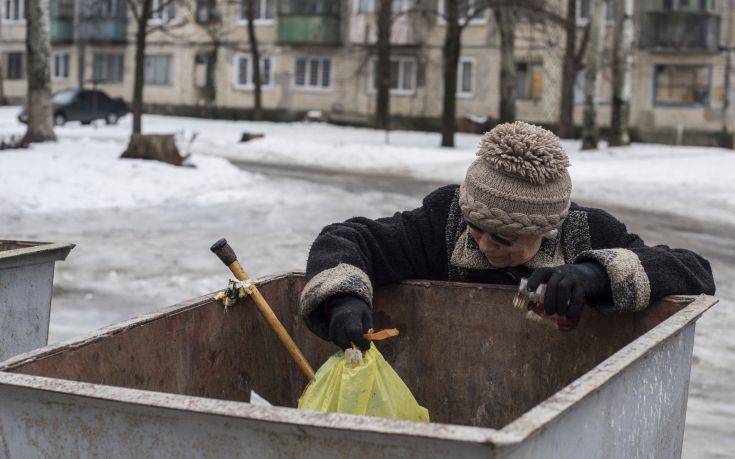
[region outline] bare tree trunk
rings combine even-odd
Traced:
[[[565,138],[573,137],[574,129],[573,121],[574,97],[574,87],[576,76],[576,66],[575,57],[577,24],[576,23],[576,4],[577,0],[567,0],[567,9],[565,29],[566,33],[566,44],[563,64],[560,107],[560,111],[558,125],[558,133],[560,137]]]
[[[515,46],[515,29],[517,21],[517,13],[513,7],[504,7],[495,10],[496,20],[500,34],[501,67],[500,76],[500,95],[499,122],[512,122],[516,120],[516,89],[517,85],[516,76],[516,67],[514,54]]]
[[[49,0],[27,0],[26,5],[26,45],[28,66],[27,71],[27,77],[28,89],[27,93],[28,115],[28,128],[22,141],[23,144],[46,141],[57,140],[53,129],[50,74],[50,9]]]
[[[0,53],[0,106],[9,104],[4,92],[4,63],[3,61],[5,56]],[[0,28],[3,26],[0,24]]]
[[[253,76],[254,96],[253,120],[262,120],[261,80],[260,65],[260,56],[254,23],[254,0],[247,0],[247,24],[251,55]]]
[[[391,72],[390,58],[391,52],[391,45],[390,41],[391,33],[391,12],[392,0],[379,0],[377,20],[377,66],[376,71],[377,85],[375,123],[375,128],[380,129],[389,129]]]
[[[628,128],[630,104],[633,30],[632,18],[633,10],[633,0],[611,0],[609,7],[614,7],[614,14],[615,20],[613,42],[612,67],[612,107],[610,124],[611,132],[609,143],[613,146],[628,145],[630,141]]]
[[[456,100],[457,78],[459,57],[461,46],[461,28],[459,22],[459,15],[458,0],[446,0],[445,6],[446,22],[447,20],[445,40],[443,48],[443,70],[444,86],[442,120],[441,131],[442,136],[441,143],[441,147],[454,147],[454,135],[456,131]]]
[[[586,60],[586,67],[584,92],[585,96],[583,117],[582,146],[582,150],[597,149],[599,138],[599,130],[596,121],[596,98],[597,76],[598,72],[604,26],[603,22],[605,17],[606,4],[606,0],[592,0],[592,4],[590,22],[589,42],[587,47]]]
[[[134,81],[132,106],[133,118],[132,134],[140,134],[142,129],[142,113],[144,80],[145,52],[148,21],[151,16],[152,8],[152,0],[141,0],[141,4],[140,16],[137,20]]]
[[[3,60],[4,56],[0,55],[0,106],[5,105],[7,105],[8,102],[4,92],[4,70],[2,58]]]

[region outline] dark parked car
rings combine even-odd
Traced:
[[[53,120],[55,125],[62,125],[68,121],[79,121],[83,124],[89,124],[96,119],[103,119],[108,124],[116,124],[119,118],[129,112],[129,106],[120,98],[111,98],[101,90],[81,90],[71,89],[55,93],[52,98],[53,108]],[[27,109],[23,109],[18,118],[21,122],[26,123],[28,118]]]

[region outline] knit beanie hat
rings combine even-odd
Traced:
[[[460,188],[460,208],[466,219],[484,231],[508,235],[525,234],[542,235],[561,226],[568,213],[570,204],[571,182],[567,169],[569,162],[557,136],[544,128],[518,121],[498,125],[482,137],[477,153],[478,158],[470,165],[465,179]]]

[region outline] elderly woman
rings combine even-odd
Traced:
[[[370,345],[362,336],[372,325],[371,307],[374,288],[393,282],[411,278],[504,284],[518,284],[521,277],[528,277],[528,290],[533,291],[542,283],[547,285],[543,306],[546,313],[576,318],[585,301],[603,313],[638,311],[669,294],[714,294],[715,287],[709,263],[694,252],[662,246],[647,247],[638,235],[627,232],[625,225],[604,210],[583,207],[571,202],[571,181],[567,169],[569,162],[558,138],[547,129],[521,122],[498,126],[484,135],[463,184],[441,187],[425,197],[421,207],[382,219],[355,218],[325,227],[313,244],[307,263],[306,283],[300,299],[300,312],[307,325],[315,334],[345,349],[351,341],[364,350]]]

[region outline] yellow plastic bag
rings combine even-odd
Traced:
[[[370,349],[363,354],[362,363],[351,363],[348,355],[351,351],[336,353],[321,366],[299,400],[298,409],[364,415],[395,419],[429,422],[428,410],[420,406],[406,385],[371,342]]]

